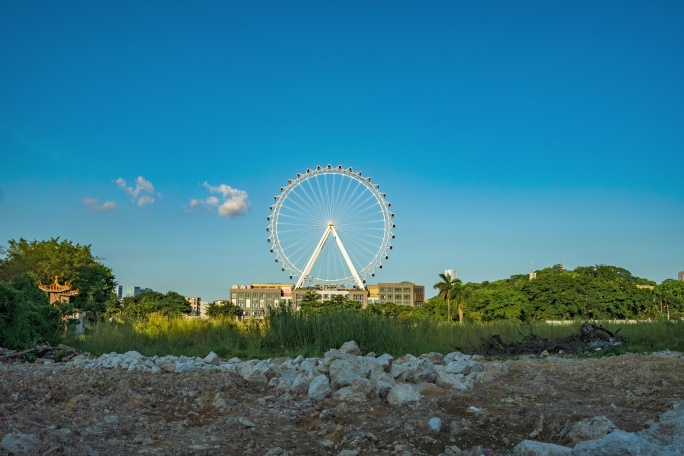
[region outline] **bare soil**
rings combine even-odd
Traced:
[[[0,364],[0,440],[9,432],[35,435],[38,442],[33,450],[38,454],[124,454],[279,455],[338,455],[344,449],[361,454],[412,454],[438,455],[454,444],[466,454],[506,454],[524,438],[570,446],[569,430],[576,421],[603,414],[622,430],[633,432],[645,428],[684,396],[684,359],[677,354],[625,355],[600,358],[576,358],[525,356],[509,361],[510,372],[490,382],[477,383],[472,390],[445,393],[442,389],[426,390],[420,403],[408,406],[392,406],[378,398],[364,403],[343,403],[330,399],[315,403],[304,396],[275,395],[271,388],[246,383],[242,378],[218,372],[148,374],[118,370],[74,370],[67,362],[46,365],[15,362]],[[429,420],[436,417],[443,421],[440,431],[429,429]]]

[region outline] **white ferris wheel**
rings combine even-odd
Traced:
[[[385,194],[379,191],[379,185],[371,183],[371,178],[340,166],[329,166],[307,170],[280,188],[280,194],[274,197],[275,203],[270,207],[271,213],[266,219],[270,222],[267,228],[271,250],[276,256],[275,261],[282,264],[281,270],[298,277],[296,288],[301,288],[306,284],[326,286],[353,285],[364,290],[365,276],[374,276],[376,268],[382,268],[382,262],[389,258],[387,251],[392,249],[391,240],[395,238],[392,232],[394,214],[389,211],[390,204],[385,201]]]

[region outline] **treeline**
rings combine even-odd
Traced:
[[[464,283],[440,275],[441,282],[434,285],[439,295],[428,300],[419,307],[413,308],[392,303],[371,304],[363,311],[376,315],[399,318],[416,319],[432,319],[442,321],[459,321],[461,317],[467,322],[488,322],[505,320],[515,322],[592,319],[600,320],[631,319],[684,318],[684,282],[668,279],[659,284],[647,279],[633,276],[627,269],[608,265],[584,266],[565,271],[559,264],[551,267],[536,271],[536,277],[532,278],[527,274],[514,275],[509,278],[492,282]],[[317,312],[333,309],[345,309],[362,310],[360,304],[337,297],[330,301],[321,302],[319,296],[313,291],[305,295],[301,309],[306,312]]]

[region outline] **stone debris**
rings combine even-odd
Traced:
[[[516,446],[513,451],[513,456],[593,456],[598,455],[613,456],[681,456],[684,452],[684,401],[678,403],[670,410],[662,414],[659,421],[650,425],[647,429],[636,433],[625,432],[616,428],[614,424],[604,416],[598,416],[577,422],[573,427],[569,435],[576,444],[573,448],[547,443],[525,440]]]
[[[494,362],[486,366],[483,357],[454,352],[444,355],[432,352],[418,357],[409,354],[397,359],[388,354],[362,356],[360,349],[355,341],[347,341],[338,349],[329,350],[322,358],[307,358],[252,360],[242,361],[236,357],[224,362],[213,351],[204,358],[183,356],[161,356],[146,357],[136,351],[104,354],[96,358],[84,353],[74,357],[68,363],[73,369],[119,369],[156,374],[220,371],[238,375],[250,384],[267,385],[280,393],[304,394],[313,400],[322,400],[331,396],[339,401],[360,402],[375,398],[383,400],[395,405],[420,401],[423,393],[433,395],[451,390],[468,390],[476,382],[491,382],[495,377],[509,374],[506,362]],[[225,410],[228,406],[216,397],[212,404],[216,409]]]

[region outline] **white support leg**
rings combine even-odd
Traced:
[[[330,230],[332,230],[333,236],[335,239],[337,244],[340,249],[343,256],[356,282],[359,289],[365,290],[363,282],[354,267],[341,241],[334,228],[334,226],[330,225]]]
[[[301,288],[308,278],[312,268],[316,261],[330,233],[332,228],[332,224],[329,224],[317,246],[314,252],[303,271],[295,287],[296,288]]]

